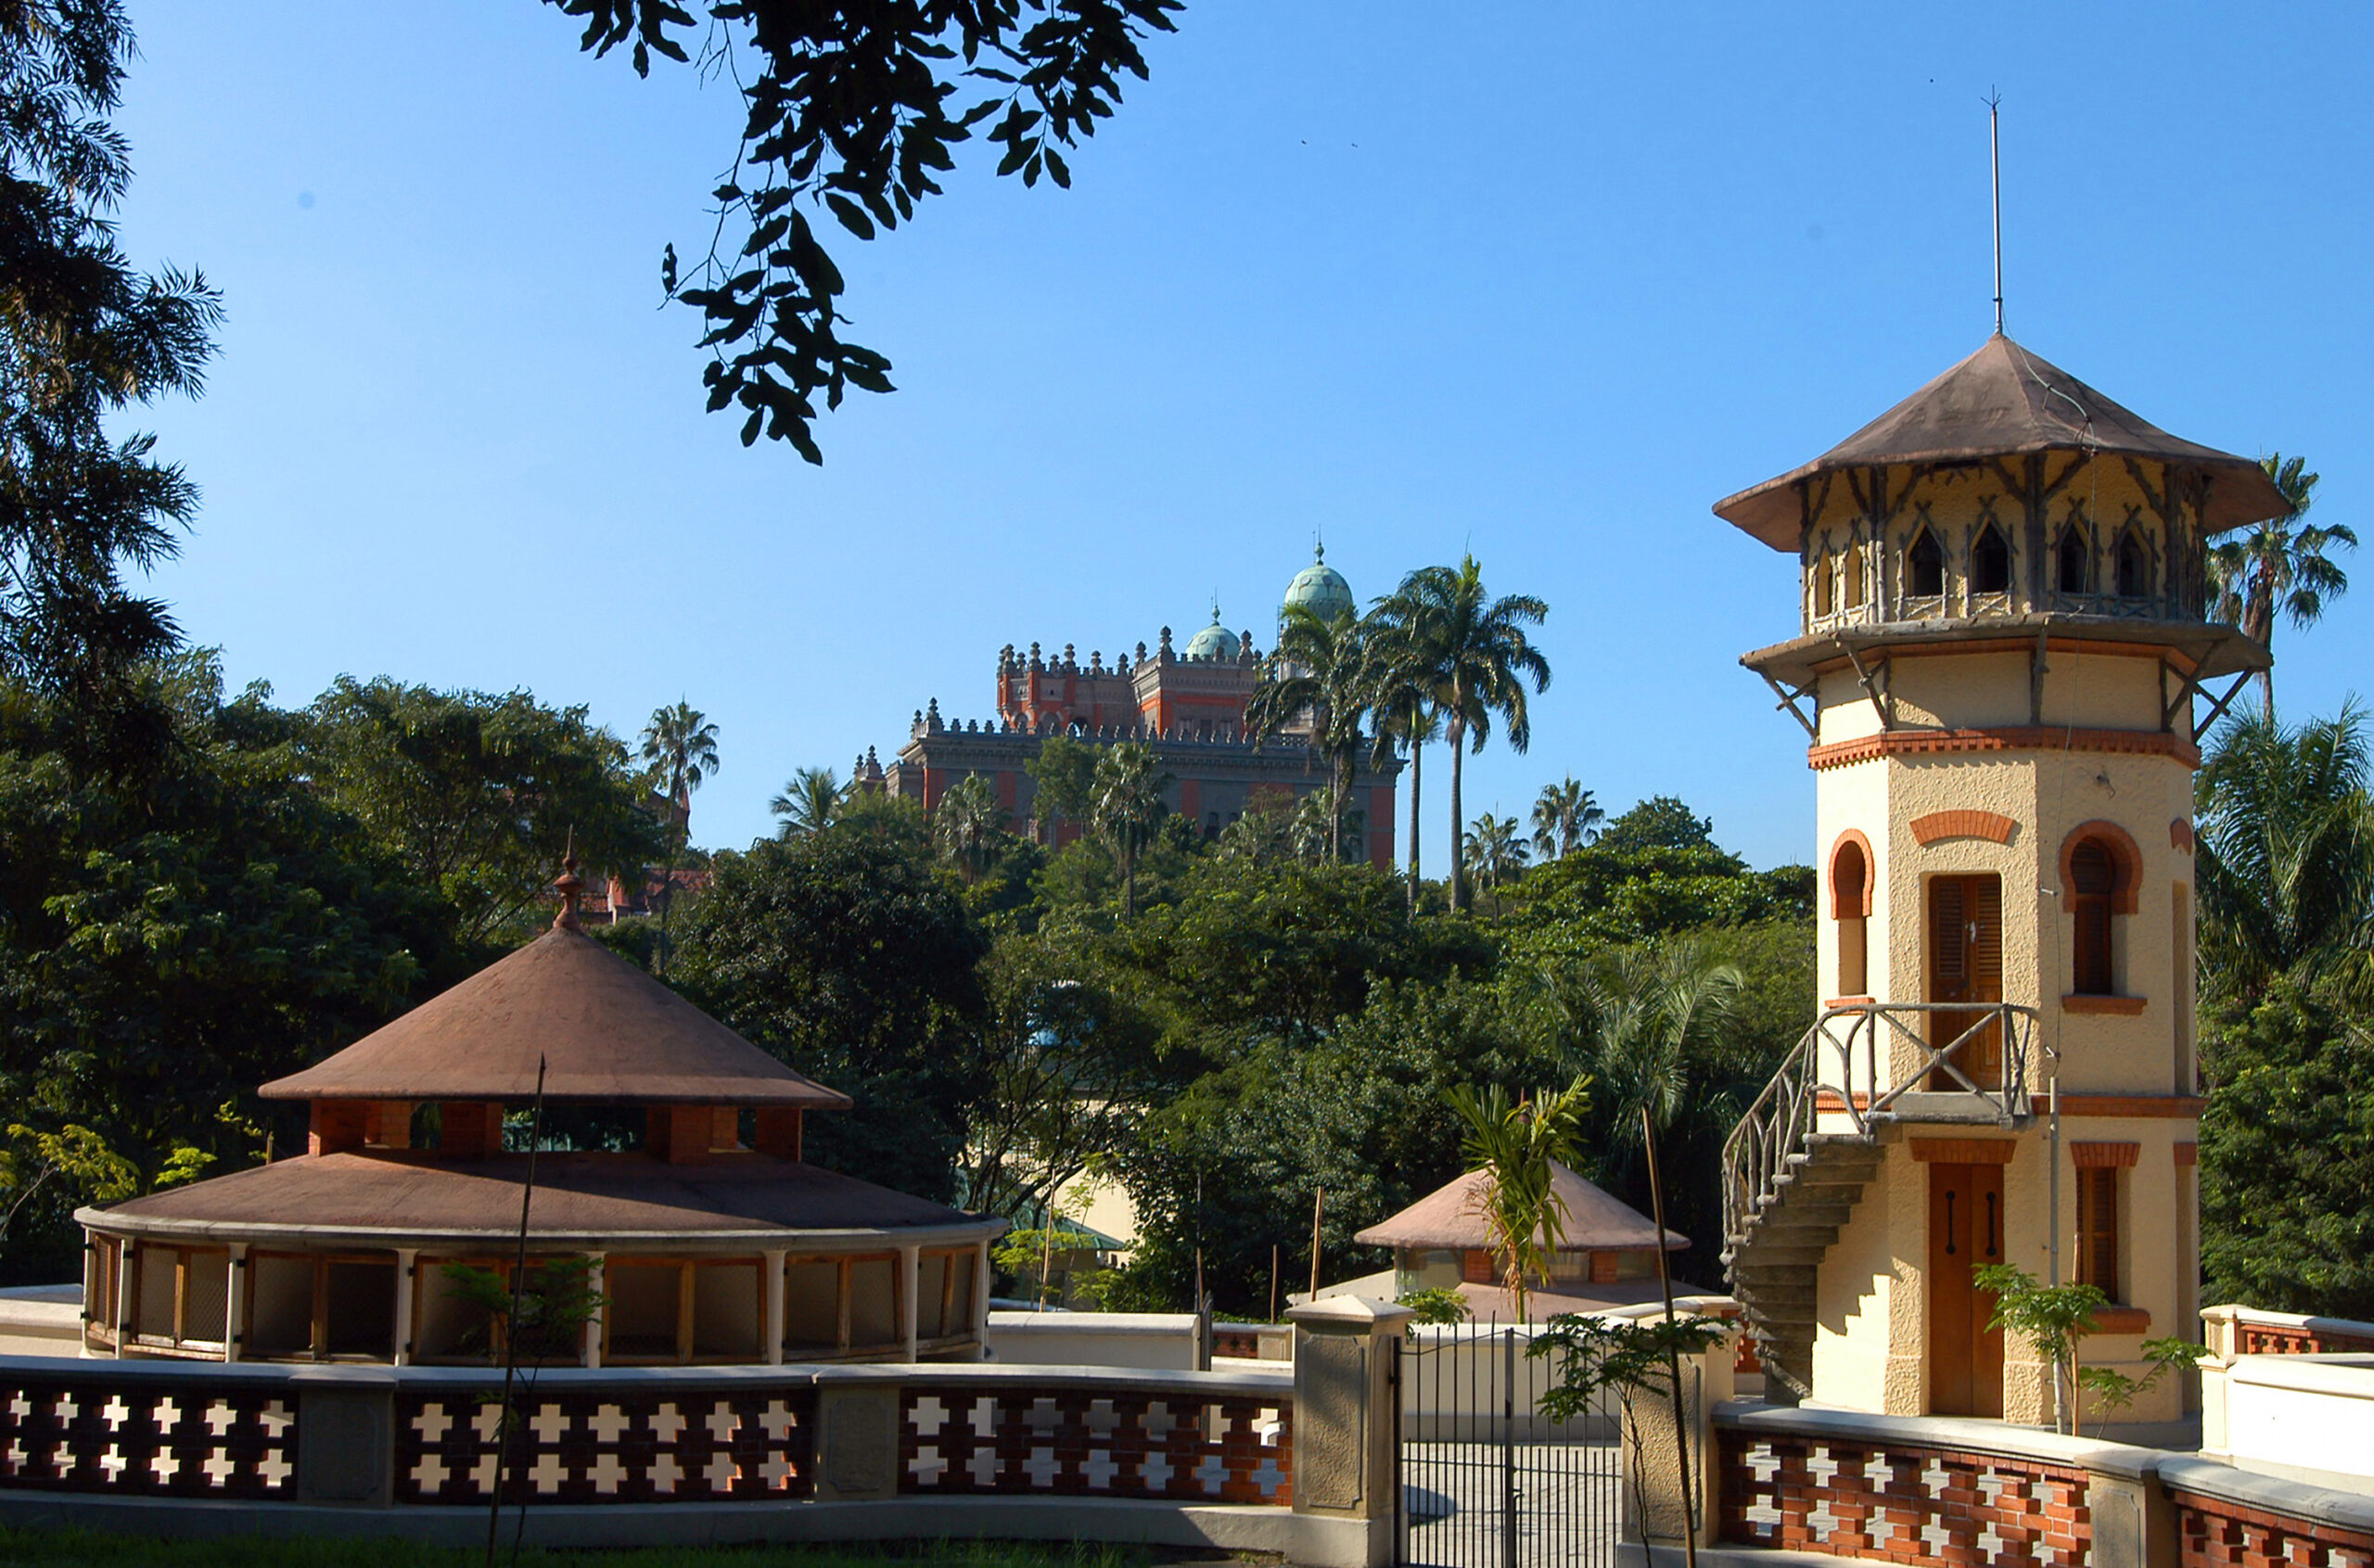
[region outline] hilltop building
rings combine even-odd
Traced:
[[[1082,665],[1072,644],[1051,658],[1034,642],[1025,655],[1009,644],[998,656],[993,718],[964,721],[943,720],[936,698],[913,718],[909,738],[887,768],[872,751],[856,763],[858,785],[884,788],[932,809],[948,788],[970,775],[986,777],[1018,831],[1033,832],[1035,784],[1027,770],[1047,735],[1063,734],[1102,743],[1138,739],[1152,745],[1171,779],[1166,803],[1211,838],[1263,799],[1288,803],[1329,784],[1329,764],[1311,749],[1308,729],[1294,726],[1257,746],[1247,733],[1244,714],[1265,666],[1249,632],[1226,630],[1215,605],[1211,621],[1174,652],[1171,629],[1164,627],[1152,653],[1142,642],[1107,665],[1099,649]],[[1394,793],[1400,762],[1362,759],[1346,818],[1375,867],[1393,867]],[[1357,607],[1347,581],[1323,560],[1323,553],[1291,581],[1282,603],[1330,617]],[[1082,825],[1064,821],[1055,831],[1058,846],[1079,836]]]
[[[211,1359],[481,1364],[501,1358],[500,1327],[457,1286],[449,1265],[510,1276],[524,1235],[530,1269],[582,1259],[606,1302],[578,1344],[534,1347],[539,1359],[596,1366],[978,1358],[989,1284],[988,1243],[1006,1226],[803,1163],[803,1116],[851,1102],[786,1067],[582,932],[573,860],[552,930],[314,1066],[262,1087],[264,1098],[310,1102],[311,1128],[306,1154],[75,1215],[88,1238],[83,1319],[86,1355]],[[536,1154],[531,1200],[522,1214],[530,1157],[506,1139],[506,1112],[527,1109],[540,1090],[550,1116],[592,1116],[596,1147]]]
[[[1716,514],[1799,563],[1800,633],[1742,657],[1805,726],[1817,781],[1819,1022],[1731,1139],[1726,1261],[1760,1345],[1770,1396],[1885,1413],[2052,1419],[2052,1372],[1996,1329],[1975,1268],[2008,1262],[2041,1280],[2087,1281],[2111,1298],[2084,1358],[2139,1375],[2144,1336],[2193,1333],[2199,1309],[2192,788],[2201,736],[2269,657],[2256,642],[2204,618],[2204,549],[2214,534],[2286,513],[2288,504],[2253,461],[2174,438],[2001,335],[1819,459],[1717,504]],[[2138,1402],[2130,1420],[2173,1420],[2185,1396],[2171,1379]]]

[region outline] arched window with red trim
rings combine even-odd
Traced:
[[[1870,995],[1868,959],[1868,916],[1871,901],[1871,869],[1868,850],[1858,833],[1843,838],[1834,850],[1831,874],[1833,917],[1836,924],[1837,985],[1839,996]]]

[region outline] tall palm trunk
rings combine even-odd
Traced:
[[[1449,788],[1450,835],[1449,908],[1456,913],[1466,907],[1466,884],[1461,831],[1463,819],[1461,799],[1464,720],[1455,710],[1446,722],[1445,737],[1450,752],[1451,774]]]
[[[1420,897],[1420,814],[1421,801],[1420,758],[1422,747],[1413,738],[1410,758],[1410,787],[1408,806],[1408,870],[1410,908],[1413,914],[1418,911]]]

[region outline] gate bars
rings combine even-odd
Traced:
[[[1589,1414],[1556,1423],[1538,1414],[1538,1400],[1555,1377],[1550,1363],[1525,1356],[1532,1331],[1505,1325],[1418,1326],[1394,1346],[1394,1411],[1398,1477],[1395,1526],[1398,1563],[1420,1568],[1614,1568],[1621,1502],[1617,1415],[1613,1395],[1602,1393]]]

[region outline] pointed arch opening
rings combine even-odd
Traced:
[[[1940,597],[1945,593],[1945,571],[1944,552],[1934,532],[1924,525],[1919,529],[1907,552],[1907,593],[1914,597]]]
[[[1830,552],[1825,549],[1817,554],[1811,569],[1813,615],[1818,618],[1826,618],[1833,613],[1835,601],[1834,563]]]
[[[1982,525],[1972,545],[1970,589],[1976,593],[2007,593],[2010,587],[2010,551],[2007,541],[1999,529],[1991,520]]]
[[[2057,591],[2062,593],[2080,594],[2090,592],[2092,573],[2092,551],[2082,526],[2073,521],[2062,529],[2055,550],[2055,579]]]
[[[2117,547],[2115,560],[2115,587],[2119,598],[2141,599],[2151,597],[2150,551],[2137,529],[2130,527],[2122,532]]]

